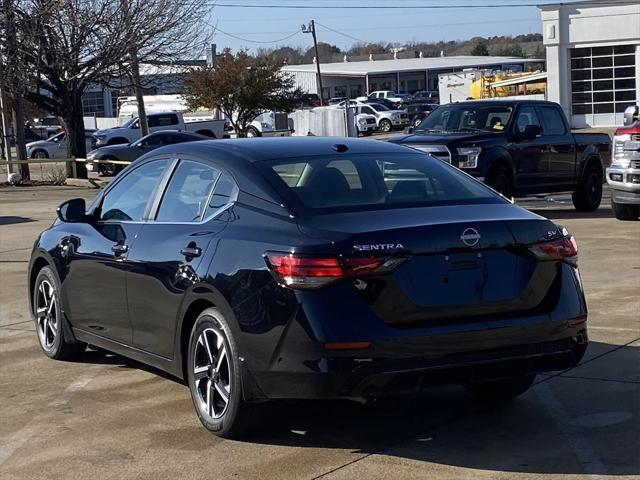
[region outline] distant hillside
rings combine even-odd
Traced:
[[[356,44],[346,50],[342,50],[337,46],[321,42],[318,44],[321,62],[327,63],[344,61],[345,54],[349,61],[359,61],[366,60],[372,55],[374,59],[380,60],[393,58],[394,54],[399,58],[413,58],[422,55],[426,57],[466,55],[491,55],[536,58],[544,58],[544,49],[542,43],[542,35],[538,33],[514,36],[474,37],[470,39],[441,42],[420,42],[405,44],[384,44],[380,43],[362,44]],[[313,48],[306,49],[286,46],[273,49],[259,49],[256,53],[255,57],[267,57],[290,64],[298,64],[311,63],[315,55]]]

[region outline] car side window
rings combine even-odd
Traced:
[[[158,147],[165,144],[165,142],[163,142],[163,136],[161,135],[151,135],[147,137],[140,141],[140,146],[147,147]]]
[[[168,222],[196,222],[201,220],[211,189],[219,176],[220,171],[212,166],[197,162],[182,159],[174,172],[164,193],[156,218],[157,221]]]
[[[544,126],[544,135],[564,135],[566,132],[564,121],[561,114],[557,108],[553,107],[540,107],[539,109],[542,119]]]
[[[205,217],[208,217],[216,211],[233,201],[237,195],[238,188],[234,180],[226,173],[223,172],[216,184],[206,212]]]
[[[152,117],[153,121],[153,126],[150,118],[150,126],[156,127],[171,126],[178,124],[178,120],[177,115],[173,114],[164,114],[160,115],[156,115],[155,117]]]
[[[516,128],[519,133],[523,133],[527,125],[534,125],[541,126],[536,112],[534,107],[528,106],[523,106],[519,111],[518,116],[516,122]]]
[[[105,221],[139,221],[143,219],[146,208],[170,160],[163,159],[147,163],[133,170],[126,175],[109,191],[105,195],[100,208],[101,213],[100,220]]]

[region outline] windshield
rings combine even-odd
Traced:
[[[123,124],[122,125],[123,128],[126,128],[131,126],[137,119],[137,117],[132,117]]]
[[[505,130],[508,126],[512,115],[513,107],[506,105],[491,105],[471,104],[460,105],[452,104],[439,107],[420,124],[416,131],[424,131],[428,133],[441,133],[476,132],[497,133]]]
[[[256,166],[293,209],[302,213],[316,213],[373,210],[441,205],[461,205],[505,202],[502,198],[487,187],[453,167],[428,155],[410,153],[388,154],[359,154],[321,157],[280,159],[256,162]]]
[[[47,141],[58,142],[62,141],[65,137],[65,133],[63,132],[64,133],[59,133],[49,138]]]

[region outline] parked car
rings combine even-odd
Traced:
[[[420,124],[413,134],[391,140],[430,153],[480,179],[507,197],[571,191],[574,207],[580,211],[592,211],[597,209],[601,201],[605,167],[610,164],[611,142],[608,134],[592,133],[572,133],[561,107],[554,102],[527,100],[485,100],[453,103],[440,106]]]
[[[413,102],[420,102],[434,104],[439,104],[439,92],[435,91],[417,91],[413,93]]]
[[[69,158],[65,131],[61,132],[46,140],[42,140],[31,142],[26,144],[27,154],[28,158],[38,158],[42,159],[49,158]],[[93,148],[94,142],[93,133],[94,135],[94,130],[85,130],[86,151],[88,152]]]
[[[399,104],[383,98],[377,99],[370,99],[365,97],[361,100],[356,100],[360,103],[365,104],[380,104],[386,107],[391,110],[397,110],[402,108]]]
[[[424,119],[434,110],[439,106],[435,104],[423,103],[412,103],[407,106],[407,112],[409,120],[409,124],[416,128],[417,128]]]
[[[358,135],[369,136],[376,132],[379,129],[376,115],[359,112],[357,107],[361,104],[353,99],[348,101],[354,115],[354,119]],[[336,104],[330,106],[344,109],[347,100],[344,100]]]
[[[370,93],[367,97],[369,100],[384,99],[388,100],[394,103],[399,104],[404,102],[404,99],[395,92],[390,90],[382,90],[380,91],[375,91]]]
[[[510,202],[480,182],[436,158],[388,142],[312,137],[193,142],[165,147],[140,158],[107,186],[87,208],[82,197],[61,204],[56,222],[37,237],[28,267],[28,291],[37,337],[44,354],[57,360],[80,356],[88,344],[135,359],[186,381],[198,416],[205,428],[223,437],[238,437],[250,424],[254,407],[271,399],[346,399],[363,401],[387,394],[411,392],[441,383],[463,384],[476,398],[496,401],[520,395],[532,385],[537,373],[574,367],[587,349],[587,309],[577,266],[577,244],[567,230]]]
[[[225,128],[226,120],[187,121],[189,117],[184,117],[182,113],[176,111],[174,112],[167,112],[149,113],[147,116],[149,129],[149,133],[161,130],[171,130],[186,131],[203,135],[212,138],[222,139],[225,134]],[[98,147],[107,145],[124,144],[129,144],[141,138],[139,123],[138,117],[133,117],[121,126],[95,131],[94,136]]]
[[[368,103],[366,104],[359,104],[356,108],[356,112],[359,114],[367,114],[375,116],[377,121],[377,126],[379,130],[386,133],[391,131],[395,128],[403,128],[409,125],[409,121],[408,114],[403,110],[391,110],[381,104],[373,103]]]
[[[612,165],[606,170],[606,178],[611,190],[611,204],[615,217],[620,220],[637,220],[640,215],[640,121],[636,121],[636,123],[616,130],[613,141]]]
[[[153,132],[152,133],[130,144],[119,144],[100,147],[90,152],[87,156],[87,170],[92,171],[97,170],[100,175],[114,175],[124,168],[126,165],[95,162],[95,161],[110,160],[132,162],[141,156],[157,148],[168,145],[187,142],[206,140],[211,138],[193,133],[170,130]]]
[[[35,119],[33,125],[30,127],[34,134],[40,137],[40,139],[47,139],[58,133],[62,132],[63,128],[61,123],[58,117],[50,116],[52,117],[46,117],[39,119]]]

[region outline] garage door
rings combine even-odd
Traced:
[[[616,125],[622,123],[622,115],[626,107],[636,104],[636,76],[635,45],[620,45],[603,47],[575,48],[571,49],[571,90],[572,110],[574,125],[584,124],[593,126],[604,125]]]

